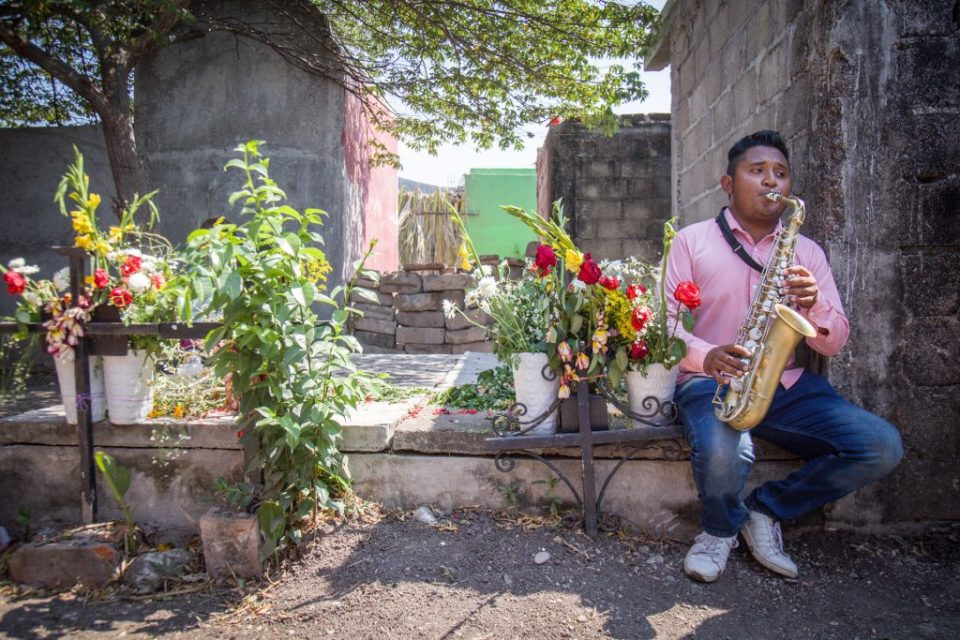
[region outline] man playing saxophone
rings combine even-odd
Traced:
[[[684,279],[698,283],[703,304],[694,312],[697,320],[693,333],[682,332],[689,349],[682,363],[675,397],[691,453],[691,463],[701,505],[702,532],[686,556],[683,570],[696,581],[713,582],[723,573],[730,553],[741,534],[755,559],[775,573],[794,578],[799,570],[784,550],[779,523],[795,519],[887,475],[898,463],[904,453],[898,432],[890,423],[842,399],[825,378],[795,365],[792,357],[788,360],[765,417],[750,431],[737,431],[717,417],[713,402],[717,386],[742,378],[749,371],[750,352],[736,341],[741,323],[750,308],[764,268],[782,229],[783,203],[771,193],[789,197],[792,184],[788,149],[778,132],[760,130],[736,142],[728,152],[728,165],[720,183],[730,202],[717,217],[682,228],[674,240],[667,267],[666,286],[671,291]],[[785,265],[777,281],[785,305],[793,306],[812,326],[813,335],[805,339],[810,348],[828,357],[838,354],[846,342],[850,330],[824,250],[808,238],[798,235],[793,246],[793,265]],[[769,441],[803,458],[803,466],[782,479],[766,482],[743,498],[742,493],[754,458],[752,436]]]

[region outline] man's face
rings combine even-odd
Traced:
[[[733,177],[724,175],[720,183],[730,197],[730,207],[741,221],[758,225],[775,225],[785,206],[765,198],[766,193],[776,191],[786,196],[791,193],[792,181],[789,164],[782,152],[775,148],[764,146],[756,146],[747,150],[736,164]]]

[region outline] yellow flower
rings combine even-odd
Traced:
[[[94,276],[90,275],[84,278],[84,280],[85,284],[92,285],[94,284]]]
[[[461,245],[459,252],[460,264],[460,268],[465,271],[471,271],[473,267],[470,262],[467,250],[465,245]]]
[[[183,404],[179,403],[175,406],[173,413],[173,417],[178,418],[182,418],[185,414],[185,410]]]
[[[75,246],[83,249],[87,251],[92,251],[95,246],[93,239],[87,234],[83,234],[77,236],[75,240]]]
[[[620,336],[624,337],[627,341],[632,342],[636,339],[637,335],[631,321],[632,311],[632,305],[630,301],[623,292],[618,289],[607,292],[606,303],[606,316],[609,320],[611,325],[616,328]]]
[[[119,227],[115,226],[111,226],[109,229],[108,236],[110,243],[118,243],[122,238],[123,234],[123,230]]]
[[[97,208],[101,202],[101,198],[97,193],[92,193],[89,197],[86,204],[88,208],[92,210]]]
[[[72,224],[74,231],[78,234],[88,234],[92,232],[93,228],[87,216],[81,212],[74,212],[72,219]]]
[[[101,239],[101,240],[96,241],[94,249],[97,254],[104,257],[111,251],[111,247],[109,243]]]
[[[566,269],[572,273],[579,273],[579,271],[583,261],[583,255],[578,251],[570,249],[566,251],[565,255]]]

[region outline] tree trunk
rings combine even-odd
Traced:
[[[144,173],[137,152],[132,113],[119,113],[112,110],[106,113],[100,113],[107,153],[116,191],[116,199],[113,204],[114,210],[117,215],[133,200],[134,196],[146,193]]]

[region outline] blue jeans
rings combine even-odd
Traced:
[[[679,406],[684,434],[692,450],[691,459],[694,477],[702,507],[701,522],[705,532],[725,538],[736,535],[748,516],[748,509],[763,512],[778,520],[796,519],[825,504],[836,500],[885,476],[898,464],[904,454],[898,431],[890,423],[842,399],[825,378],[806,370],[790,389],[779,386],[767,416],[758,426],[747,432],[736,431],[716,418],[712,401],[717,385],[711,378],[694,377],[677,387],[675,399]],[[782,480],[765,482],[742,501],[741,497],[754,457],[751,436],[759,437],[803,458],[805,464]]]

